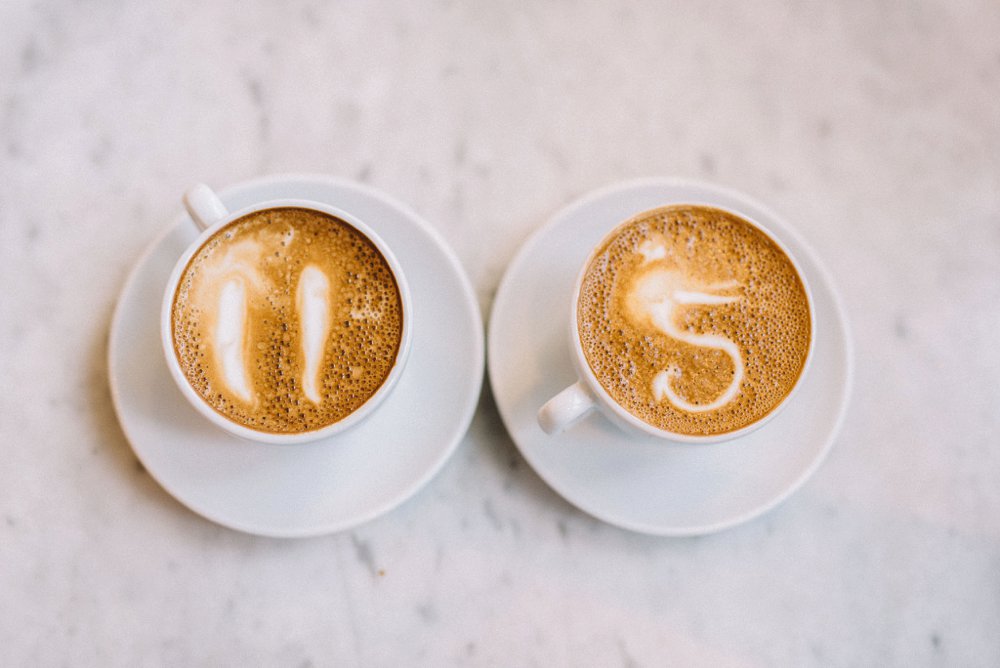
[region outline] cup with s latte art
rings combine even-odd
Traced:
[[[641,212],[618,225],[596,246],[582,268],[573,293],[570,342],[579,380],[544,404],[538,413],[539,425],[548,433],[558,433],[595,409],[627,431],[677,442],[709,443],[739,437],[765,424],[786,404],[806,372],[814,346],[815,324],[809,286],[787,248],[761,225],[736,212],[709,205],[681,203]]]

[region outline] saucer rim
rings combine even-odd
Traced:
[[[132,452],[152,479],[176,501],[191,512],[220,526],[251,535],[282,539],[306,538],[334,534],[355,528],[394,510],[413,497],[438,475],[457,450],[468,431],[477,410],[484,385],[486,369],[485,358],[486,354],[484,325],[479,303],[469,277],[454,251],[441,234],[413,209],[391,196],[371,186],[349,179],[326,174],[297,172],[262,176],[236,182],[216,191],[220,198],[226,199],[235,193],[263,188],[279,183],[317,183],[351,189],[397,210],[429,237],[445,256],[459,285],[464,298],[461,308],[471,332],[472,352],[476,362],[470,386],[478,389],[470,393],[463,411],[457,414],[448,444],[425,472],[387,501],[368,511],[337,522],[297,529],[263,529],[250,524],[221,517],[214,511],[192,504],[181,495],[151,467],[135,444],[135,436],[126,423],[114,356],[121,342],[125,295],[130,291],[148,260],[172,232],[191,218],[183,209],[149,242],[133,262],[118,294],[109,324],[108,344],[105,358],[110,395],[118,423]],[[313,442],[289,446],[247,441],[250,447],[276,448],[315,447],[337,439],[339,434]]]
[[[745,523],[771,511],[795,493],[823,464],[842,428],[853,391],[855,368],[853,334],[842,296],[828,269],[813,248],[794,227],[772,209],[743,192],[706,181],[676,177],[644,177],[620,181],[589,191],[556,210],[544,224],[527,236],[506,268],[497,288],[491,309],[487,334],[487,368],[491,392],[494,396],[502,423],[521,454],[540,478],[566,501],[583,512],[610,525],[643,534],[666,537],[693,537],[716,533]],[[563,488],[544,467],[537,466],[530,449],[519,442],[512,427],[515,419],[498,399],[500,394],[494,385],[496,356],[490,353],[495,349],[495,330],[493,324],[499,311],[512,296],[508,287],[527,260],[528,256],[545,234],[600,200],[648,187],[697,189],[714,196],[727,197],[750,208],[756,221],[758,212],[799,246],[797,254],[808,259],[815,269],[817,282],[823,284],[830,294],[833,314],[843,330],[839,343],[843,349],[844,375],[837,415],[821,447],[809,465],[778,494],[770,500],[725,520],[691,527],[677,528],[632,521],[606,513],[589,505],[583,505]],[[725,447],[726,443],[739,442],[739,438],[726,442],[710,444],[694,443],[677,443],[677,447]],[[759,430],[765,433],[769,425],[764,424]],[[622,431],[621,438],[630,439],[629,435]],[[676,444],[664,442],[664,446]]]

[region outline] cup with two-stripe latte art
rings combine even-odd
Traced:
[[[558,432],[593,408],[598,408],[614,422],[637,431],[675,441],[708,442],[736,437],[762,425],[784,406],[804,374],[814,345],[814,318],[808,286],[786,247],[758,224],[734,212],[710,206],[680,204],[645,211],[620,224],[596,246],[578,278],[573,307],[572,341],[581,380],[545,405],[538,415],[542,428],[551,433]]]
[[[288,202],[242,212],[208,229],[174,271],[164,308],[164,336],[168,363],[182,391],[202,413],[231,433],[263,442],[289,443],[313,440],[349,427],[374,408],[399,375],[406,351],[410,313],[407,293],[397,261],[371,230],[347,214],[313,203]]]

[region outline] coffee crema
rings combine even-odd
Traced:
[[[231,421],[257,431],[275,433],[298,433],[320,429],[350,415],[378,391],[395,365],[401,343],[404,315],[399,287],[389,263],[367,236],[345,221],[314,210],[286,207],[254,212],[232,222],[211,236],[186,264],[174,295],[171,316],[173,343],[179,366],[191,386],[211,407]]]
[[[577,330],[588,365],[601,385],[616,402],[639,419],[662,430],[685,435],[719,435],[749,426],[771,413],[793,389],[806,363],[812,339],[810,305],[802,279],[784,251],[755,225],[727,211],[700,205],[673,205],[644,212],[621,224],[601,243],[585,270],[577,305]]]

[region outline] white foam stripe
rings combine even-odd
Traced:
[[[321,403],[322,398],[318,385],[319,372],[323,359],[330,326],[330,281],[323,271],[314,265],[307,265],[300,275],[296,296],[297,308],[302,326],[302,348],[304,363],[302,384],[304,393],[309,400],[315,404]]]
[[[646,240],[640,246],[638,251],[643,257],[643,263],[648,263],[657,260],[665,258],[667,254],[667,250],[665,245]]]
[[[706,293],[678,290],[673,293],[672,298],[676,303],[683,304],[708,305],[718,305],[731,303],[738,301],[739,297],[707,294]]]
[[[228,388],[245,402],[250,402],[253,397],[247,379],[245,354],[246,289],[241,279],[235,277],[224,284],[219,295],[218,316],[213,338],[213,344],[216,356],[221,362],[224,378]]]

